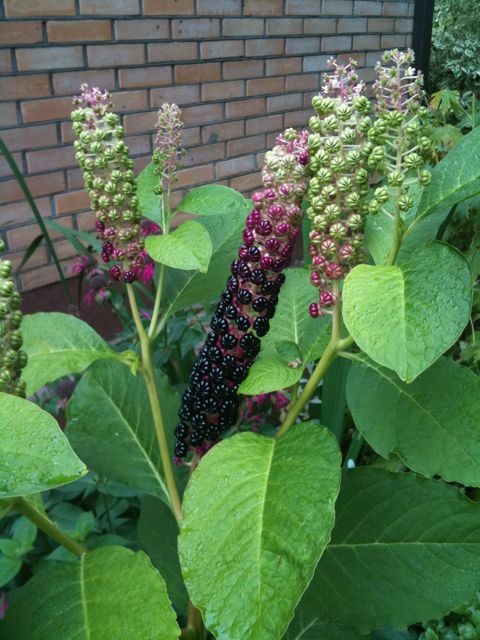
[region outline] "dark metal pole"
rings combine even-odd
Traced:
[[[428,89],[428,72],[431,44],[434,6],[434,0],[415,0],[415,5],[413,31],[412,47],[415,53],[415,67],[423,71],[425,78],[425,84]]]

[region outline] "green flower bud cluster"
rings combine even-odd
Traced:
[[[112,106],[108,92],[82,85],[82,93],[74,99],[74,104],[79,107],[72,112],[73,130],[77,138],[74,144],[77,159],[83,171],[85,186],[89,196],[91,207],[96,213],[96,226],[99,237],[102,241],[102,258],[105,263],[118,262],[110,270],[110,274],[113,278],[131,282],[139,277],[144,265],[143,240],[141,234],[139,203],[137,195],[133,161],[129,157],[129,150],[123,139],[124,133],[119,116],[111,112]]]
[[[312,104],[317,114],[310,119],[309,124],[311,132],[308,141],[310,156],[309,167],[312,175],[309,186],[307,215],[311,221],[310,244],[309,250],[312,260],[311,282],[319,291],[318,303],[311,304],[309,310],[312,318],[326,313],[325,309],[335,304],[337,287],[332,286],[334,281],[344,277],[353,266],[363,258],[363,229],[365,217],[368,213],[369,176],[384,162],[384,150],[382,144],[370,139],[369,135],[372,125],[370,116],[371,102],[362,94],[363,84],[358,81],[354,60],[347,65],[339,65],[333,60],[329,62],[334,74],[325,76],[322,92],[313,98]],[[378,192],[378,198],[383,201],[385,194]]]
[[[423,630],[418,637],[418,640],[480,640],[480,592],[477,592],[469,605],[455,611],[439,621],[432,621],[425,625]]]
[[[369,140],[374,144],[382,144],[385,150],[385,159],[380,168],[388,186],[390,194],[398,204],[399,211],[405,214],[415,205],[410,192],[411,185],[425,186],[429,184],[431,176],[425,165],[432,155],[432,144],[425,134],[423,124],[423,117],[425,109],[421,104],[424,97],[422,75],[410,66],[414,61],[413,51],[400,52],[396,49],[385,53],[376,67],[377,78],[374,87],[376,98],[376,119],[369,133]],[[374,197],[370,203],[370,212],[378,211],[381,205]]]
[[[27,354],[21,348],[23,342],[20,327],[22,319],[22,313],[20,309],[20,295],[15,289],[15,285],[12,276],[12,265],[10,261],[0,259],[0,391],[22,397],[26,396],[26,383],[21,377],[21,373],[27,362]],[[0,252],[4,249],[3,243],[0,239]]]

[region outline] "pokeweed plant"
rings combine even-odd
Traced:
[[[442,616],[466,603],[478,589],[480,545],[478,491],[480,480],[478,426],[480,381],[474,371],[461,366],[449,352],[471,321],[472,272],[468,259],[452,246],[436,239],[454,206],[480,193],[479,130],[475,129],[435,166],[429,114],[411,52],[387,51],[377,69],[375,106],[366,98],[353,61],[344,66],[333,61],[314,105],[315,113],[304,131],[285,130],[265,157],[261,189],[248,201],[228,187],[203,186],[189,192],[174,211],[170,196],[183,153],[180,111],[174,104],[161,106],[152,162],[136,178],[120,124],[107,92],[83,87],[72,116],[77,157],[82,168],[101,243],[101,256],[111,276],[125,287],[137,335],[136,349],[118,352],[78,318],[51,312],[21,317],[9,267],[1,266],[2,320],[0,338],[2,361],[0,488],[1,510],[21,513],[70,553],[45,563],[22,587],[13,590],[0,629],[4,637],[18,640],[172,638],[348,640],[394,637],[395,631]],[[66,533],[45,513],[40,492],[75,481],[88,469],[136,493],[141,501],[137,548],[80,543]],[[182,397],[153,351],[171,319],[188,307],[206,303],[223,289]],[[370,464],[340,472],[349,435],[315,420],[311,400],[321,391],[322,407],[345,398],[356,428],[355,438],[368,443]],[[22,397],[67,374],[83,372],[68,405],[66,435],[49,414]],[[239,411],[239,394],[264,397],[281,391],[281,427],[245,429],[246,413]],[[308,266],[289,267],[303,223],[309,228]],[[154,259],[154,295],[149,312],[138,284]],[[161,235],[142,236],[142,217],[162,227]],[[341,361],[349,365],[348,375],[332,376]],[[177,211],[191,216],[173,229]],[[29,364],[20,349],[20,323]],[[345,456],[352,467],[351,446]]]

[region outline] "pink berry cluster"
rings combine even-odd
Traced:
[[[309,310],[311,317],[323,316],[336,303],[339,288],[334,283],[344,277],[363,257],[363,227],[368,210],[369,176],[384,159],[383,147],[369,140],[371,103],[362,94],[363,86],[355,69],[356,63],[352,59],[348,65],[337,64],[333,59],[329,62],[333,73],[325,76],[323,87],[319,95],[313,97],[312,104],[317,114],[309,120],[309,125],[312,132],[308,140],[308,147],[311,155],[309,166],[312,176],[309,186],[307,215],[311,222],[309,253],[312,259],[311,272],[311,284],[318,289],[318,301],[311,304]],[[385,198],[384,194],[376,192],[379,198]]]
[[[72,112],[73,130],[77,138],[74,144],[77,159],[83,171],[85,186],[90,198],[91,207],[96,213],[96,228],[102,243],[102,258],[105,263],[114,263],[109,270],[110,276],[116,280],[122,280],[128,283],[141,278],[146,259],[141,233],[139,204],[136,192],[136,184],[132,161],[129,157],[129,150],[123,139],[124,130],[120,123],[120,117],[113,112],[109,93],[96,88],[90,88],[84,84],[80,95],[74,98],[74,105],[78,108]]]

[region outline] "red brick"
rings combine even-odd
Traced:
[[[318,53],[320,50],[320,38],[316,37],[304,37],[302,38],[287,38],[286,43],[286,54],[297,54]]]
[[[17,151],[32,148],[44,147],[50,145],[54,145],[58,143],[56,125],[39,125],[41,126],[25,127],[2,131],[2,137],[10,151]]]
[[[352,15],[353,5],[352,0],[323,0],[322,15],[326,16],[331,15]]]
[[[172,21],[172,35],[174,39],[198,39],[214,37],[218,37],[220,34],[220,21],[217,19],[177,19]]]
[[[151,154],[152,150],[152,135],[153,131],[147,134],[141,135],[128,136],[125,138],[125,142],[129,148],[131,156],[134,157],[148,153]]]
[[[303,71],[306,72],[323,71],[327,71],[328,67],[327,62],[330,56],[320,55],[316,56],[305,56],[303,64]]]
[[[284,127],[306,127],[308,123],[309,119],[312,115],[312,109],[305,109],[307,110],[302,110],[290,112],[285,113],[285,118]]]
[[[352,57],[356,61],[360,67],[365,65],[366,57],[366,52],[344,52],[346,53],[341,53],[336,56],[336,60],[341,64],[348,64],[348,63]],[[379,55],[377,51],[377,56]]]
[[[244,55],[244,40],[221,40],[219,41],[209,41],[200,43],[200,54],[202,59],[221,58],[236,57],[240,57]]]
[[[88,208],[89,208],[89,197],[85,190],[78,191],[73,191],[55,196],[55,204],[57,215],[74,212]]]
[[[277,35],[293,35],[302,33],[302,19],[280,18],[274,18],[272,19],[267,19],[266,24],[266,33],[268,36]]]
[[[253,155],[241,157],[226,160],[222,162],[217,162],[215,167],[216,177],[221,179],[229,176],[233,176],[251,171],[255,169],[255,159]]]
[[[286,5],[286,15],[319,15],[321,12],[321,4],[320,0],[287,0]]]
[[[38,172],[43,172],[62,168],[75,166],[76,162],[72,146],[71,145],[63,147],[56,147],[51,149],[39,151],[35,151],[27,153],[27,163],[28,169],[31,173]]]
[[[219,3],[219,0],[197,0],[197,15],[241,15],[241,0],[222,0]]]
[[[379,0],[356,0],[354,4],[354,15],[366,15],[377,16],[382,15],[382,2]]]
[[[380,35],[362,35],[360,36],[353,36],[353,46],[352,48],[354,51],[359,50],[365,50],[380,49]]]
[[[32,210],[26,201],[23,200],[16,203],[10,203],[6,205],[0,206],[0,227],[5,227],[25,222],[34,221]],[[36,204],[42,216],[44,217],[52,215],[52,210],[49,198],[36,198]],[[37,228],[37,235],[40,235],[41,231]]]
[[[244,0],[243,7],[243,13],[247,16],[267,16],[282,15],[283,11],[283,0]]]
[[[44,0],[5,0],[4,4],[5,10],[5,15],[8,17],[49,16],[64,16],[75,15],[75,0],[48,0],[48,3]]]
[[[295,75],[286,77],[286,92],[303,90],[314,89],[319,88],[319,73],[305,73],[303,74]],[[318,56],[319,59],[323,56]]]
[[[144,40],[169,38],[170,32],[169,25],[169,21],[164,19],[130,19],[126,20],[115,20],[115,32],[117,40]]]
[[[264,22],[263,19],[255,18],[232,18],[232,19],[223,19],[223,36],[248,36],[263,35]]]
[[[223,140],[227,140],[244,135],[244,120],[206,126],[202,128],[202,142],[207,143],[214,143]]]
[[[196,103],[200,101],[200,89],[199,85],[181,85],[183,86],[167,87],[151,90],[151,102],[152,108],[159,108],[162,103],[167,102],[173,102],[180,105]]]
[[[0,103],[0,126],[8,126],[12,125],[17,124],[18,120],[16,104],[13,102],[8,103]]]
[[[261,185],[261,178],[260,173],[258,171],[242,176],[236,177],[230,180],[230,186],[240,192],[244,194],[249,193],[257,188]]]
[[[121,91],[112,93],[111,96],[115,112],[136,111],[148,108],[148,92],[145,90],[139,90],[137,91]]]
[[[371,68],[370,69],[364,68],[363,69],[359,69],[358,72],[359,77],[363,82],[368,83],[374,82],[376,78],[376,74],[375,69]]]
[[[78,230],[90,232],[95,229],[95,223],[96,215],[94,211],[89,211],[85,212],[79,213],[75,216],[76,219]]]
[[[251,99],[226,103],[226,114],[228,119],[233,119],[246,116],[259,114],[264,112],[266,103],[265,98],[255,98]]]
[[[408,16],[408,2],[403,2],[396,0],[397,1],[384,2],[383,7],[383,15],[388,16]]]
[[[411,33],[413,30],[413,19],[396,19],[395,22],[395,31],[401,33]]]
[[[156,111],[148,111],[148,112],[136,114],[131,114],[124,116],[123,123],[127,134],[146,131],[150,132],[154,131],[157,119],[157,115]]]
[[[60,127],[61,133],[61,142],[63,143],[67,143],[67,142],[71,143],[75,140],[74,136],[71,122],[63,122],[65,123],[61,123]]]
[[[367,29],[367,18],[339,18],[338,23],[338,34],[345,33],[349,34],[358,33],[364,33]]]
[[[49,42],[77,42],[100,41],[110,40],[112,33],[110,21],[104,20],[93,20],[81,19],[83,20],[61,21],[49,21],[47,24],[47,34]]]
[[[166,0],[143,0],[143,5],[144,15],[169,15],[173,16],[184,15],[192,15],[195,13],[194,4],[194,0]]]
[[[391,34],[387,35],[381,35],[381,49],[402,48],[407,46],[407,40],[405,35],[398,35]]]
[[[241,138],[241,139],[229,141],[227,144],[227,157],[242,155],[248,153],[257,152],[265,147],[265,134],[261,134],[254,136]]]
[[[351,49],[351,36],[335,36],[333,37],[328,37],[322,38],[322,52],[335,52],[349,50]]]
[[[115,88],[115,76],[113,70],[94,70],[88,71],[57,73],[53,75],[54,93],[62,95],[78,95],[81,84],[86,83],[92,85],[101,87],[110,90]]]
[[[218,61],[213,63],[206,63],[183,65],[176,65],[174,70],[175,82],[180,83],[205,82],[220,80],[221,78],[221,65]]]
[[[204,101],[228,99],[243,97],[245,94],[245,82],[242,80],[234,80],[230,81],[213,83],[202,85],[202,100]]]
[[[268,38],[264,39],[254,39],[246,41],[246,57],[260,56],[279,55],[284,53],[285,42],[283,38]]]
[[[284,89],[284,84],[285,80],[283,76],[276,77],[262,78],[247,81],[247,96],[252,96],[282,92]]]
[[[42,26],[40,21],[15,21],[9,20],[0,23],[0,45],[6,45],[11,44],[15,45],[24,44],[33,44],[43,41]]]
[[[225,142],[220,142],[212,145],[204,145],[188,149],[184,161],[184,166],[186,167],[195,166],[201,163],[209,162],[225,158]]]
[[[282,57],[276,59],[266,60],[266,75],[286,75],[296,73],[300,73],[302,70],[302,57],[294,57],[290,58]]]
[[[73,108],[71,96],[62,98],[51,98],[40,100],[30,100],[21,103],[21,109],[23,121],[27,123],[52,120],[63,120],[69,118]]]
[[[58,272],[56,267],[53,263],[39,269],[28,270],[20,276],[22,290],[26,291],[38,288],[52,283],[58,281]],[[61,264],[64,271],[68,268],[70,260],[66,263]],[[70,220],[69,227],[73,226]],[[67,225],[62,222],[63,226],[67,226]]]
[[[40,70],[48,69],[49,70],[83,66],[82,46],[68,46],[64,47],[48,47],[42,48],[16,49],[16,56],[18,69],[23,71]]]
[[[195,167],[184,169],[178,172],[178,179],[176,183],[176,187],[181,187],[199,184],[212,181],[214,177],[213,167],[210,163],[206,165],[202,165]]]
[[[10,49],[2,49],[0,52],[0,72],[5,73],[12,71],[12,55]]]
[[[284,94],[277,96],[267,98],[267,110],[269,113],[279,111],[285,111],[295,109],[303,105],[303,96],[300,92],[295,94]]]
[[[26,269],[34,269],[42,266],[48,263],[48,253],[45,245],[39,245],[36,249],[33,255],[29,259],[26,265],[22,269],[22,271]],[[15,253],[8,253],[8,259],[12,262],[14,274],[18,274],[22,262],[25,255],[25,251],[20,251]]]
[[[58,173],[49,173],[25,178],[28,188],[34,197],[56,193],[64,191],[66,187],[65,177],[62,171]],[[18,183],[15,179],[2,182],[0,192],[0,203],[12,202],[20,200],[24,201],[24,194]]]
[[[163,43],[148,44],[148,58],[149,62],[165,62],[170,61],[193,60],[198,59],[198,44],[195,42],[161,42]]]
[[[185,129],[184,134],[184,145],[186,149],[201,142],[200,137],[200,127],[189,128]]]
[[[23,76],[7,77],[0,78],[0,99],[3,100],[25,98],[34,96],[39,97],[48,96],[50,92],[49,80],[47,75],[32,75],[28,76],[22,75]]]
[[[318,90],[316,91],[312,91],[303,93],[303,104],[304,108],[311,108],[312,106],[312,100],[314,96],[318,94]]]
[[[394,22],[393,18],[369,18],[368,21],[368,33],[377,32],[383,33],[393,31],[394,26]]]
[[[187,126],[192,125],[205,124],[222,120],[224,112],[223,104],[219,103],[213,103],[215,104],[200,105],[185,107],[182,111],[182,119]]]
[[[313,19],[309,18],[304,20],[304,33],[307,34],[323,35],[336,33],[336,19],[332,18],[317,18]]]
[[[272,131],[280,131],[283,127],[283,114],[276,115],[271,115],[250,119],[246,121],[246,136],[250,135]]]
[[[73,268],[72,259],[78,255],[78,253],[69,240],[62,240],[54,242],[55,251],[60,261],[64,261],[68,260],[68,263],[63,267],[66,277],[73,275],[72,268]]]
[[[124,66],[128,66],[138,64],[145,62],[145,50],[143,44],[113,44],[109,45],[93,45],[87,47],[87,53],[89,65],[91,67]]]
[[[137,67],[129,69],[119,69],[119,83],[121,88],[154,87],[165,85],[172,82],[172,70],[171,66],[160,66],[156,67]]]
[[[260,60],[242,60],[240,61],[223,63],[223,74],[225,79],[239,79],[262,76],[263,75],[264,63]],[[247,48],[249,42],[247,40]]]
[[[139,0],[80,0],[80,10],[83,15],[111,15],[116,17],[120,15],[136,15],[140,13],[139,4]]]

